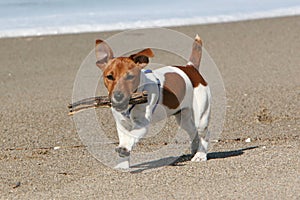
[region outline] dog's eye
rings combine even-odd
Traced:
[[[130,74],[127,74],[126,79],[127,80],[131,80],[135,78],[135,76]]]
[[[108,75],[105,77],[109,80],[115,80],[113,76],[114,75]]]

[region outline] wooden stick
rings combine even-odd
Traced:
[[[72,115],[78,112],[88,109],[92,108],[105,107],[111,107],[111,103],[112,105],[110,98],[107,96],[95,96],[97,97],[92,97],[84,99],[78,101],[68,105],[69,110],[69,114],[67,115]],[[129,104],[139,104],[146,103],[148,94],[144,91],[145,92],[133,93],[129,101]]]

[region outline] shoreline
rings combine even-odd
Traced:
[[[137,29],[145,29],[158,28],[162,28],[175,29],[180,27],[197,26],[215,25],[222,24],[241,23],[250,21],[265,20],[269,20],[283,18],[297,17],[300,16],[300,13],[294,13],[294,14],[278,16],[274,16],[256,17],[250,17],[243,19],[234,19],[215,21],[211,21],[199,23],[191,23],[176,25],[170,25],[154,26],[138,27],[134,28],[134,27],[118,29],[107,29],[102,30],[98,28],[96,30],[92,31],[86,31],[80,32],[76,31],[72,32],[73,31],[67,31],[59,33],[41,33],[37,35],[31,34],[21,35],[23,34],[17,35],[7,36],[1,36],[2,33],[0,31],[0,39],[19,38],[43,37],[60,36],[87,34],[101,33],[114,32],[120,32]],[[29,31],[34,33],[34,30]],[[55,32],[59,32],[57,31],[52,31]],[[59,29],[61,28],[57,28],[57,30]],[[11,31],[9,32],[13,32],[15,31]]]

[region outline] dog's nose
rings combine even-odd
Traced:
[[[116,101],[120,101],[124,98],[124,94],[120,91],[116,91],[115,93],[114,91],[114,98]]]

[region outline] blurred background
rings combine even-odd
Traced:
[[[295,15],[300,13],[300,0],[212,0],[208,1],[202,0],[194,0],[186,1],[178,0],[168,1],[154,0],[150,1],[132,0],[128,1],[114,0],[104,1],[92,0],[0,0],[0,37],[29,36],[51,34],[90,32],[151,27],[172,26],[213,23],[233,21],[280,16]]]

